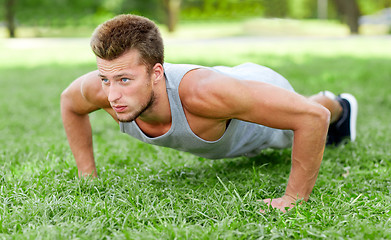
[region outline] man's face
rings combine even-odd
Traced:
[[[141,63],[139,54],[137,50],[130,50],[118,58],[111,60],[105,60],[97,57],[97,63],[100,76],[102,80],[102,87],[109,101],[111,106],[116,113],[119,121],[124,122],[130,122],[149,110],[154,101],[153,82],[152,75],[147,72],[146,66]]]

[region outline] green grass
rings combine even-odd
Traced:
[[[284,191],[290,167],[290,150],[266,150],[259,157],[215,160],[202,159],[189,154],[143,144],[120,133],[118,127],[110,117],[99,111],[90,116],[93,125],[95,154],[100,177],[92,181],[77,179],[77,170],[62,127],[59,109],[59,94],[72,80],[84,73],[95,69],[94,58],[90,52],[87,40],[32,42],[0,41],[0,230],[0,239],[236,239],[283,239],[287,238],[310,239],[391,239],[391,158],[390,154],[391,84],[391,40],[387,38],[355,38],[298,40],[293,39],[253,42],[216,43],[210,42],[205,44],[167,41],[166,60],[175,63],[183,62],[210,65],[234,65],[249,61],[271,67],[289,79],[298,92],[309,95],[325,89],[337,92],[350,92],[356,95],[360,105],[357,142],[338,148],[327,148],[319,176],[310,201],[285,214],[275,211],[262,215],[258,211],[262,204],[257,199],[280,196]]]

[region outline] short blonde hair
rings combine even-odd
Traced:
[[[158,28],[154,22],[144,17],[130,14],[122,14],[124,15],[119,15],[105,22],[97,27],[92,35],[90,44],[94,54],[100,58],[107,60],[112,60],[119,57],[129,50],[134,49],[138,50],[140,54],[142,63],[146,65],[148,70],[151,70],[153,66],[157,63],[163,64],[164,60],[164,49],[162,37]]]

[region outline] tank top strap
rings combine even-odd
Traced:
[[[186,64],[178,64],[164,63],[163,67],[164,67],[165,76],[166,76],[167,89],[173,89],[177,90],[181,81],[185,74],[192,70],[199,68],[206,68],[198,65]]]
[[[187,120],[185,116],[181,101],[179,95],[179,86],[181,81],[185,74],[192,70],[203,67],[198,65],[184,64],[175,64],[165,63],[164,66],[166,81],[167,94],[169,99],[172,117],[172,124],[175,128],[179,127],[186,128]]]

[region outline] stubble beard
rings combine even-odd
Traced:
[[[155,97],[154,92],[151,92],[149,99],[146,104],[142,105],[137,112],[131,113],[131,115],[125,116],[122,119],[117,113],[117,117],[120,122],[131,122],[135,120],[137,118],[152,106],[155,101]]]

